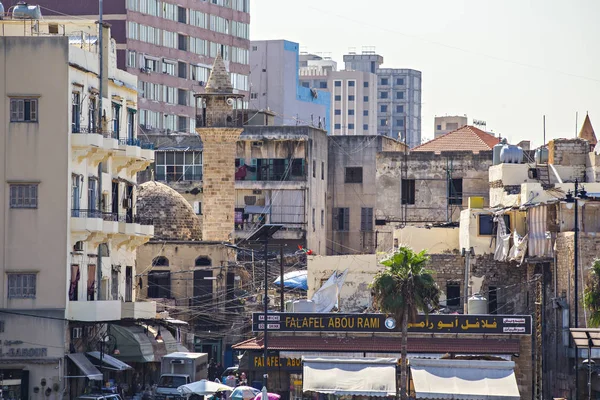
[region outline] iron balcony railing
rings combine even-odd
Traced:
[[[203,174],[184,173],[184,174],[156,174],[156,180],[164,182],[185,182],[198,181],[202,181]]]
[[[202,111],[206,109],[199,109],[196,115],[196,127],[243,127],[243,118],[244,114],[240,111],[232,110],[226,113],[222,112],[214,112]]]
[[[153,219],[146,217],[141,217],[137,215],[129,213],[121,213],[107,212],[98,210],[88,209],[72,209],[71,214],[72,217],[81,218],[100,218],[108,222],[135,223],[143,225],[153,225]]]
[[[120,139],[119,140],[119,145],[123,145],[132,146],[141,147],[141,142],[139,139],[135,138],[122,138]]]
[[[140,144],[142,149],[150,150],[154,150],[155,145],[153,144],[155,143],[145,142],[141,142]]]
[[[99,129],[95,127],[89,128],[90,127],[72,126],[72,133],[77,134],[97,134],[101,135],[106,138],[111,138],[114,132],[110,131],[102,131]]]

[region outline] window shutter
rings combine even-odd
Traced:
[[[17,121],[18,119],[18,100],[14,99],[11,99],[10,104],[10,109],[11,115],[10,117],[11,121]]]
[[[17,121],[24,121],[24,115],[25,117],[24,108],[24,100],[16,100],[17,106]]]
[[[367,209],[365,208],[361,208],[361,231],[363,231],[367,229],[366,224],[366,213]]]
[[[368,231],[372,231],[373,229],[373,208],[368,208],[367,211],[367,229]]]
[[[344,216],[343,220],[344,224],[344,231],[349,231],[349,208],[344,208],[343,214]]]

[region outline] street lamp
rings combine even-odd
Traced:
[[[264,386],[262,390],[266,390],[268,379],[267,361],[268,353],[268,328],[267,330],[268,322],[268,241],[273,235],[275,233],[283,227],[283,225],[275,224],[265,224],[248,237],[247,241],[259,241],[264,243],[264,300],[264,341],[263,364],[264,369],[263,382]]]
[[[576,178],[574,185],[574,192],[568,191],[565,197],[565,201],[569,204],[572,203],[574,206],[574,289],[575,293],[574,298],[574,327],[578,329],[579,290],[579,250],[578,246],[579,236],[579,218],[578,201],[587,199],[587,193],[583,187],[579,188],[579,183]],[[577,381],[578,383],[578,370],[579,356],[578,351],[575,351],[575,362],[576,398],[579,398]]]

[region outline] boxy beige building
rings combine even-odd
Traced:
[[[76,366],[64,356],[71,350],[93,346],[97,339],[82,335],[82,327],[87,326],[86,332],[97,332],[100,323],[128,318],[155,318],[155,303],[134,303],[135,291],[133,280],[136,247],[153,237],[153,228],[148,221],[140,221],[135,214],[136,173],[154,161],[153,150],[141,148],[136,134],[137,78],[116,68],[116,46],[110,39],[109,28],[104,28],[104,80],[99,82],[98,25],[92,21],[70,21],[0,20],[0,105],[2,109],[0,152],[3,161],[0,165],[0,205],[3,211],[0,215],[0,281],[0,338],[2,342],[0,373],[12,378],[9,390],[28,398],[41,390],[46,395],[61,396],[73,380],[69,376],[85,376],[84,372],[70,373]]]

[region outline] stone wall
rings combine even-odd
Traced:
[[[203,213],[202,234],[203,240],[220,241],[231,241],[234,228],[235,188],[235,171],[236,143],[243,129],[229,128],[198,128],[197,132],[201,137],[204,145],[203,158]]]
[[[377,155],[376,192],[378,192],[376,218],[387,221],[387,225],[376,227],[379,232],[377,244],[379,251],[388,251],[392,246],[392,231],[398,225],[405,223],[429,223],[458,221],[461,210],[468,205],[468,197],[484,197],[484,206],[489,205],[488,169],[492,164],[492,151],[474,153],[466,152],[444,152],[437,154],[430,152],[416,152],[405,154],[401,152],[381,152]],[[448,207],[448,177],[455,179],[462,178],[462,203]],[[402,204],[402,178],[415,179],[415,193],[414,204]]]
[[[586,140],[577,138],[575,139],[556,139],[549,142],[548,145],[549,155],[548,160],[548,164],[576,167],[575,175],[582,182],[586,181],[585,177],[586,173],[586,166],[588,162],[589,146],[589,142]]]

